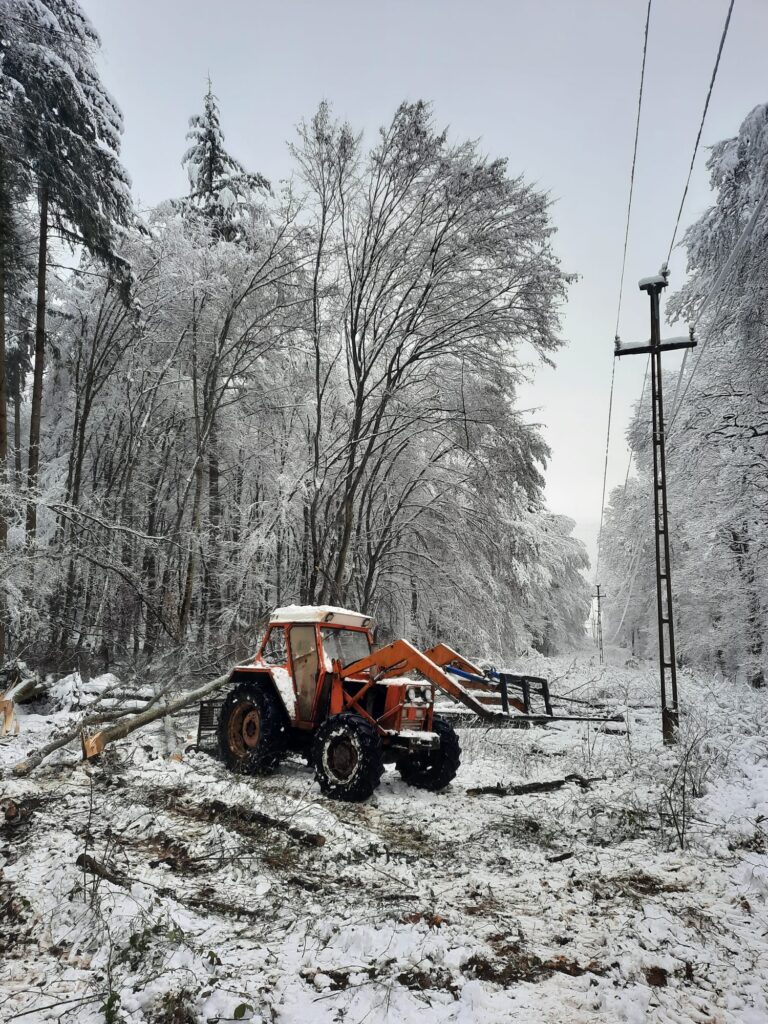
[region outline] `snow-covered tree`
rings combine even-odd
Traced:
[[[314,409],[308,412],[307,429],[316,463],[307,487],[307,578],[302,589],[306,600],[344,601],[372,557],[381,557],[381,527],[359,513],[361,505],[419,466],[411,437],[427,448],[436,464],[429,474],[434,504],[459,500],[473,466],[492,447],[520,378],[513,354],[524,343],[545,358],[558,347],[558,308],[567,283],[551,251],[547,199],[518,177],[508,176],[505,162],[485,159],[471,142],[452,144],[434,124],[428,104],[402,104],[368,154],[348,127],[333,123],[326,104],[300,132],[300,144],[295,148],[313,217],[310,265],[314,267],[309,333],[313,344]],[[397,513],[400,520],[414,516],[415,495],[407,490]],[[430,550],[411,544],[412,559],[429,561]],[[516,423],[513,438],[525,437],[527,428]],[[495,407],[481,397],[485,387],[494,395]],[[467,391],[478,398],[474,406],[467,402]]]
[[[450,144],[424,104],[404,105],[370,150],[323,105],[293,150],[303,184],[300,202],[289,189],[278,199],[260,188],[243,191],[234,232],[224,231],[204,193],[151,211],[144,231],[125,231],[118,255],[132,266],[134,303],[129,307],[95,255],[51,282],[51,363],[44,382],[41,540],[35,558],[51,557],[43,586],[15,568],[14,650],[33,627],[38,657],[48,651],[153,658],[166,646],[182,644],[224,664],[252,649],[259,626],[276,604],[327,599],[362,606],[381,623],[381,638],[401,633],[423,643],[444,635],[496,660],[514,648],[563,646],[582,634],[588,606],[584,548],[571,535],[572,523],[548,512],[541,497],[548,448],[515,406],[523,345],[545,358],[558,347],[558,310],[566,282],[549,247],[551,227],[547,200],[497,161],[487,161],[472,144]],[[219,158],[212,191],[238,169]]]
[[[252,205],[254,192],[262,196],[270,190],[269,182],[260,174],[246,171],[242,164],[228,152],[220,125],[219,106],[209,78],[203,113],[190,118],[187,140],[190,144],[183,158],[189,179],[190,189],[188,202],[195,209],[201,210],[210,221],[216,236],[232,240],[242,233],[240,223],[243,217]]]
[[[93,57],[100,40],[76,0],[1,0],[0,19],[4,42],[0,98],[6,107],[0,119],[13,121],[14,130],[10,142],[10,157],[27,167],[36,185],[39,203],[39,239],[35,349],[28,466],[27,534],[31,540],[36,534],[37,508],[34,493],[38,481],[41,409],[45,357],[48,230],[52,224],[60,235],[97,253],[114,264],[115,225],[127,222],[131,209],[129,180],[118,158],[122,120],[119,108],[103,88]]]
[[[757,106],[744,121],[737,136],[713,146],[708,164],[717,201],[685,233],[689,279],[669,303],[670,318],[699,318],[699,348],[692,353],[678,391],[676,375],[667,379],[668,455],[678,651],[684,659],[746,676],[755,685],[763,685],[768,665],[766,634],[768,627],[768,304],[768,104]],[[641,477],[638,486],[612,495],[608,518],[606,559],[619,589],[630,560],[626,555],[641,543],[647,568],[636,577],[632,595],[610,610],[610,622],[626,640],[630,629],[655,614],[649,434],[650,408],[647,401],[637,413],[630,431]],[[733,253],[731,268],[715,294],[712,289]],[[655,629],[648,630],[649,642],[655,642]]]

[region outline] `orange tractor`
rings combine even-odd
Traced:
[[[249,773],[271,773],[288,750],[303,752],[313,765],[322,791],[332,798],[351,801],[367,799],[379,784],[386,762],[394,762],[406,783],[436,792],[451,783],[459,768],[461,751],[458,736],[451,722],[434,711],[435,696],[438,691],[485,720],[513,724],[544,723],[554,718],[546,680],[479,668],[442,643],[423,653],[402,638],[374,651],[370,617],[339,608],[292,606],[275,610],[258,652],[251,662],[234,667],[228,681],[235,684],[225,699],[201,703],[198,745],[206,733],[217,733],[219,754],[232,770]],[[542,696],[546,714],[531,714],[531,693]],[[510,686],[518,689],[520,697],[509,697]]]

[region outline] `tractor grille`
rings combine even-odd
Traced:
[[[217,746],[217,732],[220,713],[224,699],[210,699],[201,701],[199,707],[199,713],[197,747],[202,748]]]
[[[426,717],[427,709],[424,705],[405,704],[403,708],[401,720],[401,730],[415,730],[419,731],[424,729],[424,722]]]

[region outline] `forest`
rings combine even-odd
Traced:
[[[2,3],[3,60],[0,76],[0,657],[58,666],[143,661],[169,651],[223,666],[250,650],[272,607],[288,603],[349,605],[376,617],[382,639],[402,633],[419,642],[446,630],[492,657],[509,650],[557,650],[583,635],[589,607],[586,551],[566,517],[548,511],[543,495],[548,449],[538,426],[517,407],[518,385],[561,347],[560,318],[570,280],[554,254],[551,199],[501,159],[487,158],[474,142],[449,139],[426,102],[402,103],[375,139],[365,139],[323,102],[299,127],[286,153],[286,179],[271,183],[228,151],[211,82],[179,148],[190,189],[150,210],[138,212],[120,156],[121,112],[98,78],[98,36],[75,1]]]
[[[123,116],[98,77],[98,34],[74,0],[2,5],[4,48],[0,92],[0,656],[65,666],[90,660],[102,667],[183,651],[222,667],[249,649],[273,606],[330,602],[364,609],[377,619],[382,639],[403,634],[420,642],[446,631],[490,657],[530,649],[553,653],[582,638],[590,600],[586,547],[572,535],[573,521],[549,511],[543,495],[548,449],[539,426],[518,407],[518,387],[562,347],[561,316],[571,281],[554,252],[551,197],[473,142],[452,140],[426,102],[403,103],[372,140],[337,118],[325,100],[299,127],[286,152],[285,179],[271,183],[228,151],[211,81],[179,151],[189,191],[140,213],[119,156]],[[667,430],[679,662],[746,674],[759,686],[766,672],[767,533],[765,303],[768,106],[751,111],[736,137],[714,145],[708,158],[715,204],[686,230],[689,278],[668,304],[670,321],[695,322],[703,342],[680,371],[669,371]],[[648,655],[655,644],[649,387],[645,386],[628,433],[635,469],[611,495],[600,540],[607,639]],[[725,267],[730,279],[709,302]]]

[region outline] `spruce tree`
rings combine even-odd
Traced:
[[[182,160],[189,176],[190,190],[187,205],[202,212],[209,221],[215,236],[231,241],[239,238],[241,234],[239,226],[244,206],[252,200],[254,192],[269,192],[270,184],[262,175],[246,171],[242,164],[227,151],[220,123],[218,100],[213,92],[209,77],[203,114],[190,117],[187,139],[190,144]]]

